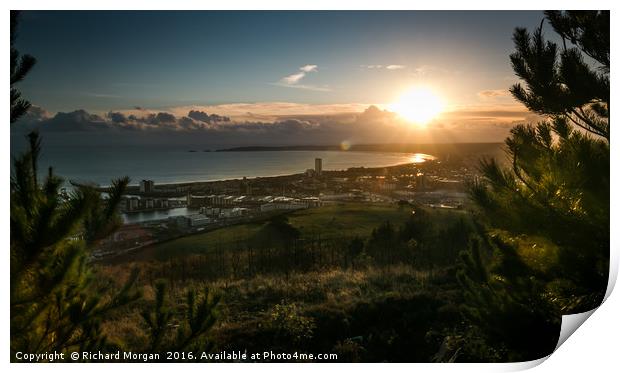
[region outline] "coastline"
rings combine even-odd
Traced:
[[[205,186],[209,184],[213,184],[233,182],[240,182],[244,180],[243,176],[234,178],[228,178],[212,180],[183,181],[171,183],[158,183],[156,187],[178,188],[181,187],[190,187],[194,186],[198,187]],[[358,167],[350,167],[346,169],[336,170],[323,170],[324,174],[340,173],[358,169],[372,172],[388,168],[392,168],[424,163],[429,161],[425,161],[423,162],[408,162],[376,167],[366,167],[362,166]],[[281,174],[261,176],[253,176],[245,177],[245,180],[250,181],[263,181],[267,180],[274,181],[281,179],[300,177],[305,173],[300,172],[299,173],[289,174]],[[97,188],[100,192],[110,187],[109,185],[102,185]],[[129,184],[127,188],[139,188],[139,184]]]
[[[458,160],[469,160],[483,156],[496,158],[501,156],[501,143],[468,143],[458,144],[402,145],[407,148],[384,147],[372,145],[373,150],[359,148],[362,144],[349,150],[316,150],[312,151],[305,147],[280,147],[276,149],[271,147],[256,151],[256,147],[246,148],[232,148],[227,152],[212,152],[211,154],[230,154],[224,158],[215,158],[199,156],[182,156],[188,154],[187,149],[156,156],[144,155],[137,161],[143,164],[140,168],[132,167],[126,172],[131,178],[130,188],[135,190],[141,179],[152,180],[162,189],[199,186],[237,181],[245,179],[251,181],[275,178],[298,177],[314,165],[314,158],[323,158],[324,172],[341,172],[351,168],[378,168],[391,167],[409,163],[413,159],[420,159],[430,155],[441,161]],[[96,176],[92,180],[85,174],[83,178],[66,178],[80,184],[93,185],[100,189],[110,188],[110,179]],[[161,172],[156,166],[163,160],[163,169],[171,169],[171,176],[161,177]],[[284,167],[273,167],[280,162]],[[189,165],[185,174],[185,162]],[[264,157],[260,154],[272,153]],[[306,153],[299,156],[293,153]],[[238,151],[239,157],[233,155]],[[177,172],[175,164],[180,168]],[[325,149],[334,146],[321,147]],[[414,152],[423,150],[426,152]]]
[[[168,182],[161,183],[157,183],[157,186],[170,188],[179,187],[201,186],[205,184],[213,184],[231,182],[239,182],[244,180],[244,177],[237,177],[235,178],[227,178],[207,180],[203,180],[187,181],[167,183]],[[425,163],[429,161],[427,159],[423,162],[406,162],[374,167],[366,167],[362,166],[358,167],[351,167],[344,169],[332,169],[322,170],[325,174],[346,172],[349,170],[362,169],[368,171],[374,171],[382,169],[391,168],[415,164]],[[298,173],[278,174],[259,176],[253,176],[245,177],[245,180],[249,181],[253,181],[269,179],[276,180],[274,179],[301,177],[304,173],[300,172]],[[135,184],[130,184],[127,188],[139,188],[139,183]],[[102,185],[97,188],[99,190],[109,188],[111,185]],[[435,158],[434,156],[426,154],[425,155]]]

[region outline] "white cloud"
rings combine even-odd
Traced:
[[[319,91],[327,91],[331,90],[327,87],[320,87],[311,85],[299,84],[304,77],[309,73],[318,71],[318,65],[308,64],[300,67],[298,72],[291,74],[280,79],[280,81],[276,83],[271,83],[274,85],[286,87]]]
[[[308,72],[318,71],[317,70],[318,66],[316,65],[311,65],[310,64],[300,67],[300,70],[307,73]]]
[[[305,77],[306,73],[304,72],[298,72],[300,73],[295,73],[285,77],[280,80],[284,83],[291,85],[297,84],[301,79]]]
[[[360,65],[361,68],[372,69],[379,69],[396,70],[403,69],[407,67],[404,65],[394,64],[386,65],[378,64],[374,64],[372,65]]]
[[[290,88],[294,88],[307,90],[316,91],[327,92],[332,91],[330,90],[332,89],[327,86],[301,85],[303,84],[287,84],[280,82],[278,83],[272,83],[273,85]]]

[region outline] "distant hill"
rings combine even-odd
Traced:
[[[345,151],[365,151],[390,152],[421,153],[425,153],[437,156],[448,154],[495,154],[500,153],[503,143],[455,143],[449,144],[359,144],[353,145]],[[301,145],[297,146],[248,146],[216,150],[220,152],[266,151],[344,151],[339,145]]]

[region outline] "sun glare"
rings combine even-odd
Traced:
[[[428,123],[443,111],[444,105],[442,101],[437,94],[427,87],[414,87],[403,93],[397,102],[389,105],[389,109],[408,121],[416,124],[423,125]]]

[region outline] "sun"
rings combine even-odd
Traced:
[[[388,106],[389,110],[395,112],[407,121],[421,125],[425,125],[441,113],[444,109],[444,105],[441,99],[434,91],[427,87],[412,87],[403,93],[396,102]]]

